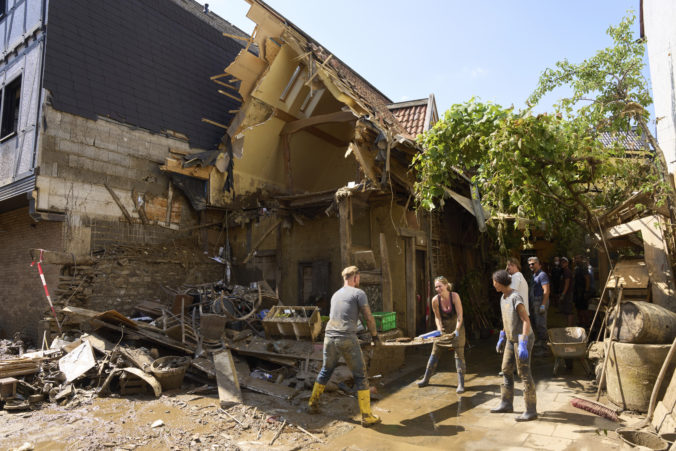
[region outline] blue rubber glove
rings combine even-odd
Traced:
[[[519,340],[518,347],[518,356],[519,360],[523,361],[527,361],[529,357],[528,344],[528,335],[519,334],[518,339]]]
[[[499,335],[499,339],[497,343],[496,350],[496,352],[500,354],[504,351],[504,348],[506,340],[506,335],[504,331],[505,330],[502,330]]]

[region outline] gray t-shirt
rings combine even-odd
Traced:
[[[326,327],[325,336],[332,337],[348,336],[356,333],[358,325],[359,315],[361,307],[368,305],[367,297],[364,291],[358,288],[345,286],[334,293],[331,299],[330,314],[330,318]]]
[[[505,297],[505,295],[502,296],[500,302],[501,314],[502,312],[503,327],[508,341],[513,342],[518,342],[518,335],[522,333],[523,329],[523,323],[516,309],[518,304],[522,304],[526,307],[523,299],[519,293],[514,289],[509,296]],[[532,327],[529,335],[533,334]]]

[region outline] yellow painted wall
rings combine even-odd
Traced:
[[[244,194],[248,192],[253,192],[260,188],[276,188],[282,191],[286,185],[285,169],[283,153],[279,146],[279,134],[285,123],[278,119],[272,118],[264,123],[245,132],[244,148],[242,158],[235,158],[234,165],[234,173],[235,189],[238,194]]]
[[[259,84],[252,93],[253,96],[270,105],[282,109],[286,109],[285,103],[280,100],[280,96],[299,64],[298,60],[296,60],[297,55],[292,51],[288,45],[283,45],[281,49],[268,69],[267,73],[263,77]]]
[[[291,136],[290,140],[291,158],[291,164],[294,190],[300,192],[315,192],[339,188],[346,185],[348,181],[356,181],[358,176],[358,166],[354,157],[350,155],[346,159],[344,155],[347,148],[335,147],[324,140],[305,132],[300,132]]]

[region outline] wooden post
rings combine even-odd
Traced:
[[[405,267],[406,289],[406,323],[407,333],[409,337],[414,337],[416,332],[415,326],[416,322],[415,314],[416,312],[416,305],[415,290],[416,280],[415,241],[415,237],[406,237]]]
[[[349,208],[348,198],[344,198],[339,201],[339,228],[340,240],[341,262],[342,267],[340,271],[351,264],[351,249],[352,247]]]
[[[166,216],[165,221],[168,226],[171,222],[172,207],[173,199],[173,185],[171,181],[169,181],[167,199]]]
[[[291,164],[290,143],[290,139],[288,134],[281,134],[280,138],[284,161],[287,180],[287,185],[286,187],[289,192],[293,192],[293,182]]]
[[[129,223],[132,224],[133,220],[131,216],[127,210],[124,206],[121,201],[117,195],[108,184],[104,183],[104,187],[106,188],[117,205]]]
[[[266,230],[263,234],[252,247],[245,259],[243,261],[244,265],[248,263],[258,248],[271,233],[278,227],[279,227],[282,221],[282,218],[278,218],[270,228]]]
[[[674,283],[669,256],[664,237],[661,222],[659,216],[652,216],[641,220],[641,231],[644,244],[644,257],[651,281],[652,293],[652,302],[666,308],[671,311],[676,311],[676,300],[674,297]]]
[[[392,281],[389,260],[389,255],[386,238],[384,233],[380,233],[379,239],[380,241],[380,248],[381,266],[382,292],[383,312],[390,312],[394,311],[393,305],[392,288]]]
[[[42,260],[42,264],[71,265],[92,265],[96,261],[93,257],[89,256],[75,255],[70,253],[55,251],[51,251],[33,248],[28,251],[33,262]]]

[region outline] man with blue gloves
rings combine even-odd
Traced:
[[[536,400],[536,391],[530,367],[530,359],[534,343],[534,336],[531,326],[529,317],[520,294],[510,286],[512,278],[506,270],[499,270],[494,273],[492,277],[495,290],[502,293],[500,304],[503,323],[503,329],[500,333],[496,349],[497,353],[503,353],[502,370],[504,381],[501,387],[501,402],[499,406],[491,410],[492,413],[506,413],[513,412],[514,384],[514,371],[515,367],[524,384],[524,396],[526,411],[516,418],[516,421],[529,421],[537,419]]]

